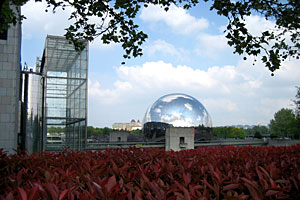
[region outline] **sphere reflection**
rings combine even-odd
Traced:
[[[207,111],[203,105],[196,99],[188,95],[179,93],[173,93],[175,94],[170,94],[163,96],[151,105],[146,112],[143,123],[152,122],[160,122],[169,124],[175,127],[196,127],[202,125],[206,127],[212,127],[212,122],[210,117]]]

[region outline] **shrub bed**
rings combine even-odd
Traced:
[[[283,147],[255,147],[251,146],[245,147],[207,147],[177,152],[167,152],[161,149],[150,148],[144,149],[135,148],[117,149],[108,149],[104,151],[90,152],[92,151],[80,152],[67,150],[57,153],[45,153],[28,155],[19,153],[14,155],[8,155],[0,149],[0,199],[28,199],[32,200],[41,199],[146,199],[259,199],[300,199],[300,145]]]

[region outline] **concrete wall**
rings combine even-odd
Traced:
[[[167,151],[171,150],[178,151],[188,149],[194,149],[194,136],[195,132],[194,128],[180,127],[169,127],[166,129],[165,142],[165,150]]]
[[[19,96],[20,74],[20,61],[21,39],[21,25],[11,27],[8,31],[8,35],[7,40],[0,39],[0,148],[2,148],[10,153],[14,153],[13,149],[17,149],[17,141],[19,130]]]
[[[268,146],[289,146],[293,145],[300,144],[300,140],[283,139],[282,139],[272,139],[268,140]]]
[[[112,142],[127,142],[127,140],[128,134],[125,132],[112,132],[110,133],[110,137],[109,141]]]

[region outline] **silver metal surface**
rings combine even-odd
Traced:
[[[188,95],[179,93],[173,93],[175,94],[170,94],[163,96],[151,105],[146,112],[143,123],[152,122],[162,122],[166,123],[171,124],[175,127],[196,127],[200,125],[207,127],[212,127],[212,122],[211,118],[209,114],[203,105],[196,99]]]

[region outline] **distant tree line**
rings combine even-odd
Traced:
[[[254,126],[251,128],[243,129],[245,128],[239,128],[231,126],[224,126],[222,127],[214,127],[212,132],[213,134],[213,136],[225,138],[236,138],[243,139],[247,136],[248,136],[261,139],[262,138],[265,136],[270,135],[270,131],[268,127],[266,126]]]
[[[137,134],[141,134],[142,131],[140,130],[134,130],[130,131],[124,130],[115,130],[107,127],[101,128],[94,127],[92,126],[88,126],[87,129],[87,136],[88,138],[94,136],[98,136],[109,135],[110,132],[117,131],[125,131],[129,133]],[[65,128],[52,126],[47,128],[47,133],[52,133],[50,134],[57,133],[63,133],[65,132]]]
[[[246,133],[244,129],[234,127],[230,127],[227,126],[223,127],[214,127],[212,131],[213,136],[225,138],[238,138],[242,139],[246,137]]]
[[[256,138],[260,139],[267,135],[270,135],[270,131],[268,127],[266,126],[255,126],[251,128],[249,128],[245,130],[247,135],[250,136],[252,136]]]
[[[106,127],[102,128],[97,128],[96,126],[96,128],[92,126],[88,126],[87,129],[87,137],[89,138],[95,136],[99,136],[108,135],[112,132],[118,131],[122,132],[123,131],[130,133],[137,134],[141,134],[142,131],[140,130],[134,130],[130,131],[126,130],[117,130],[110,128]]]

